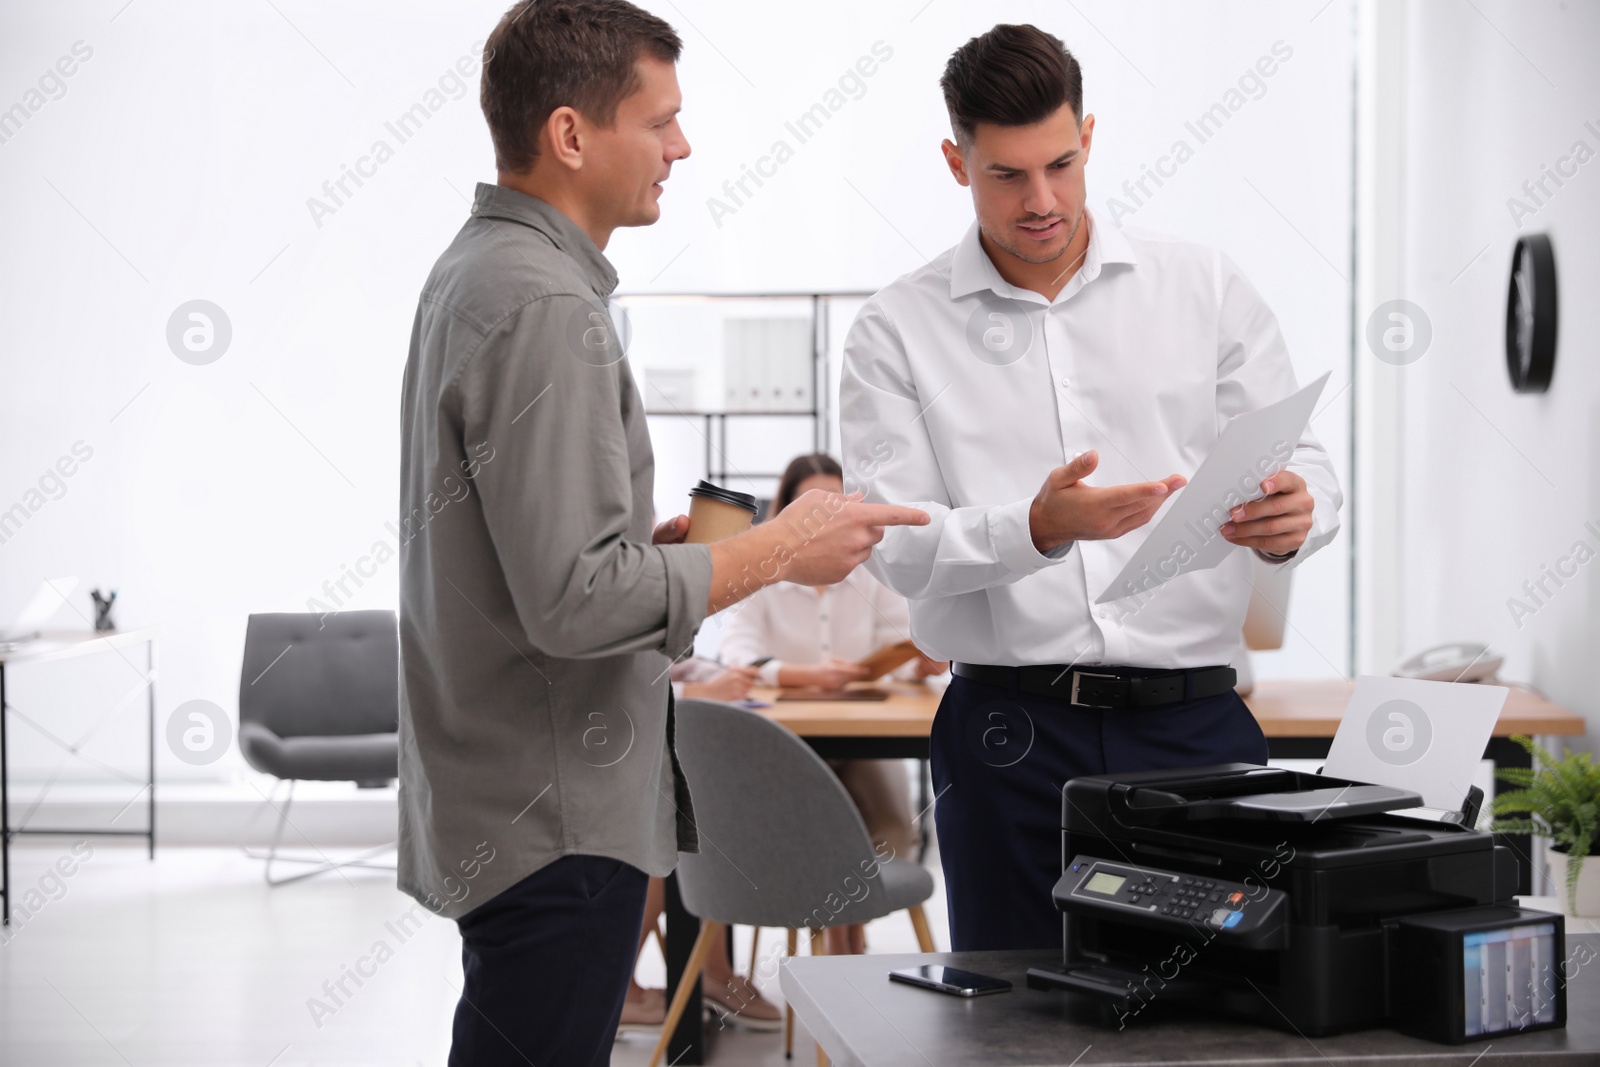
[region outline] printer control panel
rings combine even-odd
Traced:
[[[1055,891],[1057,906],[1065,911],[1114,919],[1140,921],[1142,925],[1175,925],[1200,928],[1220,934],[1247,935],[1261,932],[1282,922],[1284,892],[1267,887],[1078,855],[1071,861]]]

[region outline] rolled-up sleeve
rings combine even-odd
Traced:
[[[479,502],[527,641],[554,657],[589,658],[656,650],[675,657],[690,647],[707,609],[711,575],[710,551],[705,545],[650,545],[627,540],[634,500],[623,403],[638,401],[625,363],[569,344],[570,325],[592,313],[596,305],[577,296],[553,295],[533,300],[490,330],[462,369],[457,383],[464,441],[485,442],[494,452],[473,477]]]

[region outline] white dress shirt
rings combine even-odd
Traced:
[[[685,685],[710,682],[723,672],[725,668],[722,664],[696,656],[673,662],[669,669],[669,678],[675,696],[679,701],[685,698]]]
[[[865,304],[846,337],[840,407],[846,490],[864,490],[869,500],[921,507],[932,516],[928,527],[890,527],[867,565],[888,587],[910,599],[911,635],[930,657],[993,665],[1091,663],[1167,668],[1228,664],[1239,654],[1249,591],[1249,552],[1233,551],[1218,567],[1179,576],[1145,596],[1093,606],[1157,521],[1115,539],[1073,542],[1043,555],[1032,544],[1028,510],[1047,473],[1084,450],[1097,449],[1100,463],[1086,483],[1105,486],[1193,474],[1231,417],[1289,396],[1298,386],[1276,318],[1233,263],[1218,251],[1190,242],[1097,224],[1090,216],[1090,241],[1083,265],[1053,301],[1005,282],[983,250],[976,222],[957,246],[886,287]],[[1312,529],[1289,565],[1297,565],[1336,535],[1342,498],[1328,456],[1308,429],[1286,467],[1305,478],[1314,501]]]
[[[761,685],[777,686],[779,669],[785,665],[817,664],[833,658],[859,662],[884,645],[908,640],[910,633],[906,601],[860,567],[838,584],[820,588],[781,582],[765,588],[723,613],[720,659],[728,665],[747,665],[763,657],[773,657],[759,669]],[[916,663],[912,661],[895,672],[895,676],[910,677]]]

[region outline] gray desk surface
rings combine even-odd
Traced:
[[[1125,1064],[1186,1064],[1313,1065],[1323,1067],[1422,1065],[1472,1067],[1542,1063],[1600,1064],[1600,936],[1568,936],[1568,1027],[1447,1047],[1382,1029],[1312,1039],[1183,1010],[1159,1012],[1157,1002],[1119,1032],[1114,1017],[1102,1024],[1096,1007],[1076,995],[1027,989],[1026,968],[1058,961],[1054,952],[990,952],[793,958],[782,966],[779,982],[790,1004],[838,1067],[885,1067],[889,1065],[1015,1067],[1108,1067]],[[888,970],[926,963],[943,963],[1010,980],[1015,988],[1009,993],[963,999],[888,981]]]

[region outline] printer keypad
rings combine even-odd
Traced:
[[[1108,901],[1081,886],[1073,893],[1082,899],[1134,908],[1151,915],[1181,922],[1231,930],[1250,925],[1243,910],[1246,894],[1240,883],[1156,870],[1142,870],[1134,866],[1080,856],[1071,867],[1076,872],[1088,864],[1091,870],[1082,876],[1085,882],[1094,875],[1103,872],[1124,880]]]
[[[1191,919],[1207,914],[1208,905],[1221,899],[1222,890],[1217,883],[1203,878],[1183,877],[1168,885],[1166,893],[1157,893],[1162,899],[1161,914],[1183,919]]]

